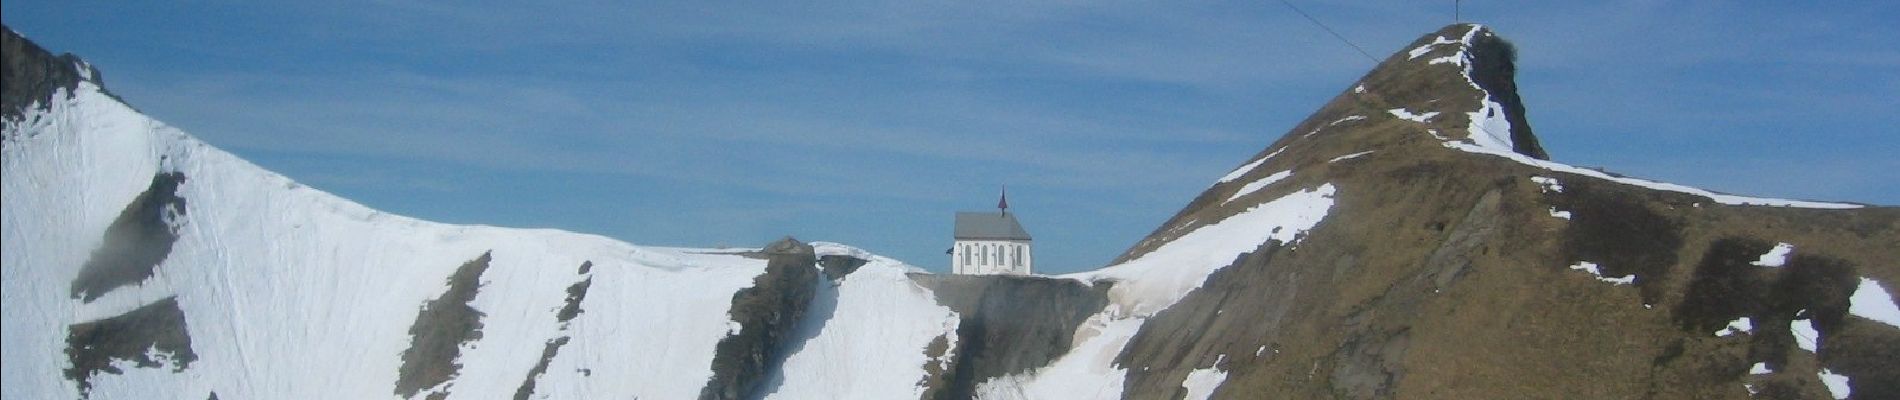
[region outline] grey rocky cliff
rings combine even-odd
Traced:
[[[934,293],[938,302],[956,312],[960,319],[951,367],[939,376],[927,399],[969,399],[977,385],[996,377],[1027,372],[1047,365],[1071,349],[1076,328],[1085,320],[1107,305],[1108,282],[1089,286],[1074,280],[1031,276],[997,275],[949,275],[911,274],[913,280]]]
[[[753,397],[770,370],[782,362],[794,329],[805,313],[820,282],[816,256],[811,246],[788,237],[765,247],[759,254],[768,260],[765,273],[755,278],[754,286],[734,293],[729,315],[740,327],[739,331],[724,338],[717,343],[711,367],[714,373],[700,393],[700,399],[741,399]]]
[[[19,121],[26,109],[35,105],[45,107],[62,88],[69,96],[81,80],[90,81],[104,87],[100,74],[72,54],[53,55],[9,27],[0,26],[0,52],[5,56],[0,61],[0,81],[5,83],[0,90],[0,120]]]

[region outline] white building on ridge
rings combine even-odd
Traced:
[[[957,212],[955,217],[954,236],[954,245],[950,252],[952,257],[952,272],[956,274],[1031,274],[1033,270],[1032,238],[1008,210],[1006,191],[998,203],[999,212]]]

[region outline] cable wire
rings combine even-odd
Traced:
[[[1352,48],[1367,59],[1375,64],[1379,64],[1379,60],[1361,47],[1352,42],[1328,26],[1286,0],[1280,0],[1281,3],[1314,24]]]

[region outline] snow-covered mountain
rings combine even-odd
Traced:
[[[7,110],[3,151],[4,181],[4,383],[5,398],[220,398],[233,399],[354,398],[693,398],[712,380],[716,346],[745,329],[729,315],[740,292],[757,286],[771,258],[756,250],[650,248],[572,232],[439,224],[378,212],[271,173],[139,113],[106,93],[91,67],[73,57],[53,57],[7,30]],[[815,254],[855,254],[867,261],[838,293],[839,298],[876,297],[877,311],[837,306],[837,313],[871,312],[850,322],[875,324],[862,336],[882,347],[910,347],[910,352],[866,353],[852,363],[873,378],[851,387],[805,387],[822,383],[799,379],[780,390],[836,391],[866,398],[916,391],[927,342],[956,326],[952,315],[904,277],[911,267],[839,245],[818,244]],[[877,313],[905,314],[914,334],[903,336]],[[14,88],[40,88],[43,92],[14,97]],[[813,255],[810,246],[786,251]]]
[[[1554,163],[1536,141],[1513,83],[1513,48],[1481,25],[1453,25],[1418,39],[1250,160],[1220,178],[1169,221],[1102,270],[1052,277],[939,276],[844,244],[787,240],[749,249],[663,249],[570,232],[440,224],[381,213],[271,173],[138,112],[107,93],[96,70],[74,56],[55,56],[6,30],[0,212],[4,294],[0,394],[7,398],[352,398],[929,399],[1665,397],[1900,398],[1900,314],[1891,295],[1900,279],[1900,209],[1733,196]]]

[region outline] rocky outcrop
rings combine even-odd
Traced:
[[[739,399],[752,397],[770,369],[783,362],[786,346],[797,324],[810,304],[819,281],[817,259],[811,246],[788,237],[769,245],[760,252],[767,260],[766,272],[755,278],[754,286],[735,292],[729,314],[738,328],[717,344],[712,365],[713,375],[701,391],[700,399]]]
[[[818,258],[818,262],[827,278],[834,282],[840,281],[850,274],[869,262],[865,259],[844,255],[825,255]]]
[[[556,313],[556,322],[560,324],[562,333],[567,333],[569,321],[582,313],[581,304],[585,299],[588,289],[592,286],[593,278],[591,274],[593,263],[585,260],[579,267],[577,273],[585,278],[569,286],[566,290],[567,295],[562,306]],[[538,379],[546,373],[553,359],[563,347],[571,341],[571,336],[560,336],[548,341],[544,346],[540,357],[517,388],[513,398],[517,400],[527,400],[534,394]]]
[[[947,275],[911,274],[913,280],[934,293],[938,302],[956,312],[960,319],[950,368],[925,379],[939,383],[929,389],[936,399],[969,399],[977,385],[993,378],[1026,372],[1049,364],[1071,348],[1076,329],[1082,322],[1105,307],[1108,284],[1086,285],[1074,280],[1031,276],[999,275]]]
[[[81,398],[88,398],[92,377],[101,373],[120,374],[124,372],[116,363],[129,362],[136,368],[158,368],[171,367],[173,371],[182,371],[196,360],[184,315],[175,297],[169,297],[117,316],[70,326],[66,352],[72,365],[64,373],[79,389]]]
[[[491,253],[486,253],[458,267],[447,280],[449,288],[440,296],[424,304],[417,315],[416,322],[410,327],[411,347],[402,353],[402,362],[396,382],[395,394],[408,398],[430,389],[432,399],[448,394],[448,387],[442,386],[460,371],[461,365],[457,360],[461,353],[461,345],[482,338],[482,318],[486,315],[470,305],[481,287],[480,279],[492,260]]]
[[[0,77],[5,83],[0,89],[0,121],[19,121],[27,108],[36,105],[45,108],[62,88],[69,96],[80,81],[85,80],[104,86],[98,73],[72,54],[53,55],[8,27],[0,26],[0,52],[5,56],[0,62]]]
[[[113,289],[142,282],[155,274],[157,268],[169,255],[178,237],[177,231],[186,211],[186,200],[176,193],[187,178],[180,172],[162,172],[154,176],[148,188],[127,205],[107,229],[101,242],[81,268],[70,289],[73,298],[91,302]]]

